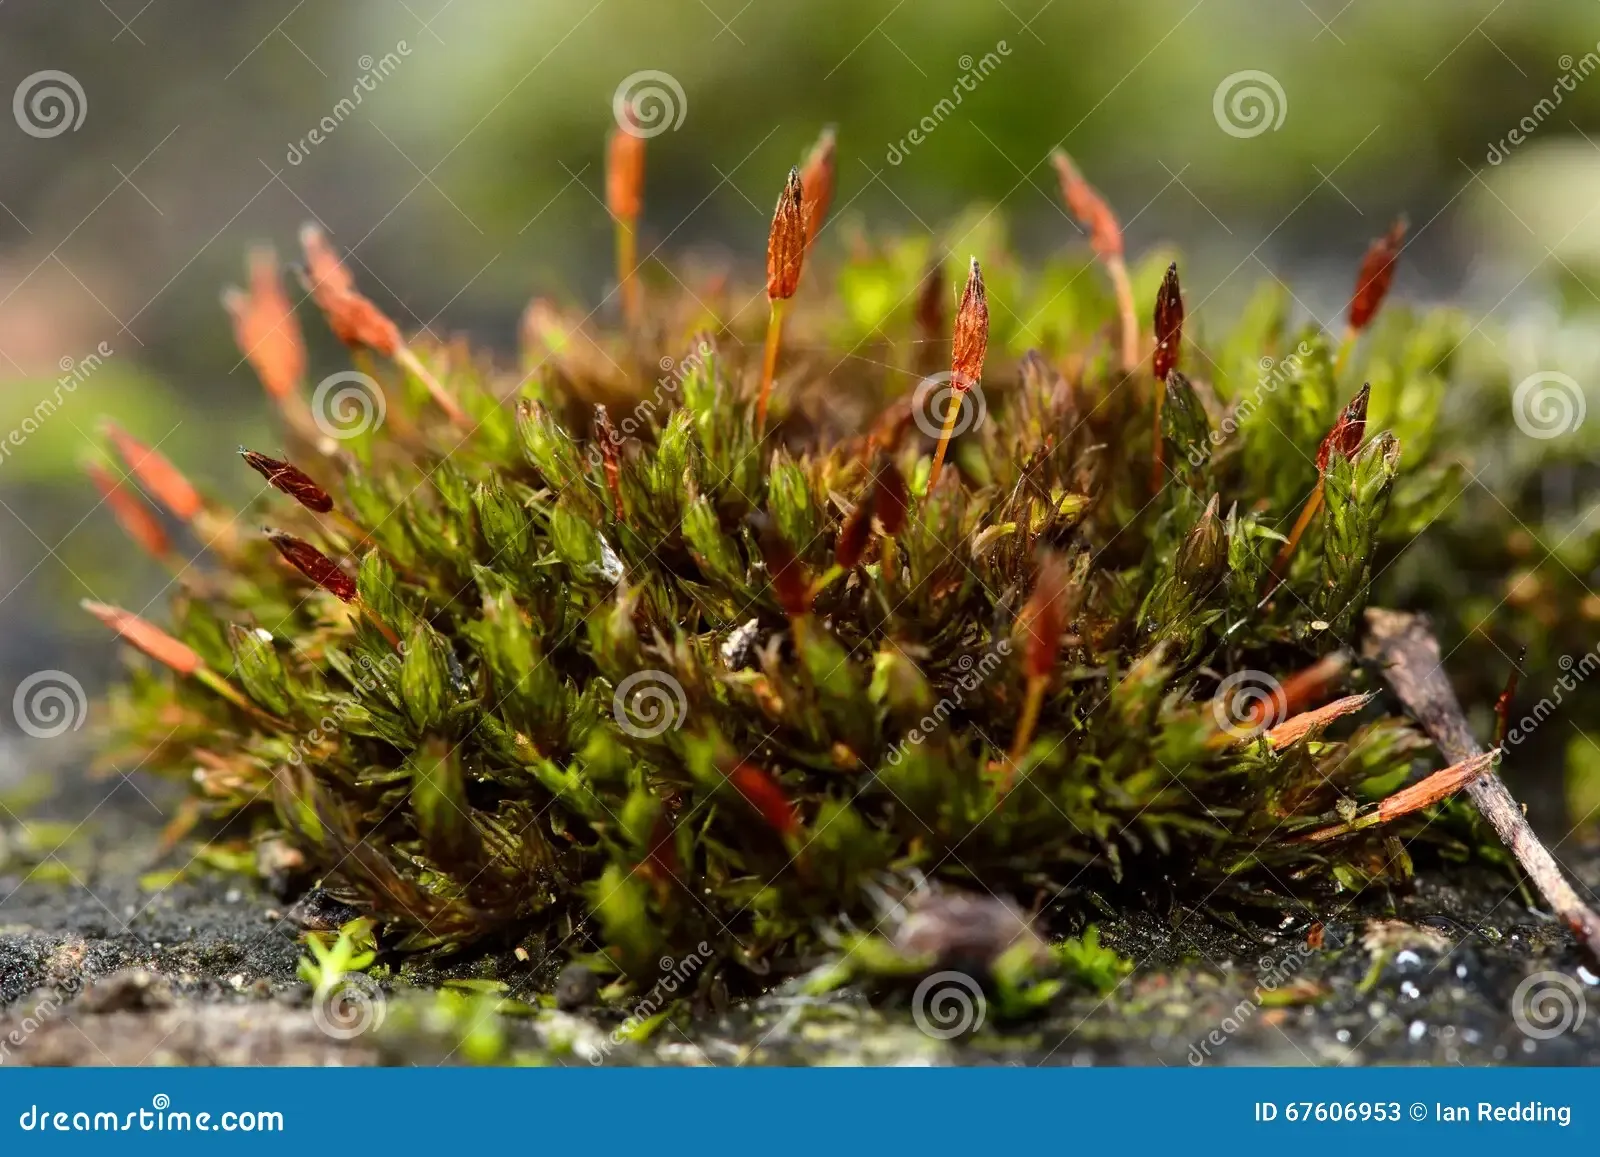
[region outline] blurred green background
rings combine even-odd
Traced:
[[[1122,214],[1132,251],[1177,245],[1200,324],[1225,318],[1263,277],[1282,278],[1307,316],[1334,323],[1365,243],[1403,211],[1413,223],[1395,294],[1411,301],[1461,301],[1512,360],[1559,341],[1560,367],[1588,382],[1597,357],[1590,276],[1600,256],[1600,84],[1584,57],[1600,68],[1600,6],[1590,0],[758,0],[298,0],[7,0],[0,8],[0,95],[19,93],[43,69],[68,73],[82,89],[83,123],[54,135],[24,132],[25,103],[0,118],[0,433],[17,428],[67,365],[105,343],[115,352],[0,463],[0,690],[49,659],[93,686],[110,670],[110,650],[74,606],[85,595],[132,606],[158,605],[167,577],[136,561],[76,468],[109,413],[223,494],[251,494],[233,444],[274,445],[258,386],[236,357],[216,293],[241,276],[244,247],[265,239],[289,255],[300,222],[321,220],[373,297],[409,329],[468,333],[509,360],[518,312],[535,292],[595,303],[609,290],[610,228],[602,204],[601,148],[617,86],[641,71],[667,73],[681,90],[681,124],[650,141],[644,248],[754,275],[781,177],[826,122],[839,126],[841,179],[824,260],[855,230],[936,230],[975,203],[998,205],[1025,258],[1084,245],[1059,208],[1048,152],[1063,144]],[[389,53],[394,62],[319,144],[307,136]],[[339,355],[315,332],[317,367],[335,368]]]

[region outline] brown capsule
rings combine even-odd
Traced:
[[[308,289],[320,304],[324,294],[338,294],[355,292],[355,280],[319,227],[310,223],[301,227],[300,240],[307,264],[305,278]]]
[[[812,596],[804,567],[772,518],[763,512],[756,512],[752,517],[762,555],[771,579],[775,597],[786,614],[792,618],[799,618],[811,613]]]
[[[875,495],[864,494],[842,523],[836,541],[835,564],[846,571],[855,567],[864,553],[871,536],[873,509]]]
[[[307,357],[302,332],[282,283],[275,254],[268,248],[252,250],[249,260],[250,284],[248,293],[233,288],[224,293],[223,302],[232,319],[236,344],[270,396],[280,401],[294,393],[305,376]]]
[[[804,194],[799,168],[791,168],[783,190],[778,200],[769,235],[767,255],[767,293],[770,300],[785,300],[793,296],[798,286],[806,247],[806,221],[803,203]]]
[[[1033,592],[1018,617],[1017,628],[1024,649],[1023,664],[1024,674],[1031,680],[1047,678],[1054,668],[1065,626],[1069,572],[1063,560],[1053,553],[1046,553],[1040,562]]]
[[[952,385],[959,393],[968,390],[981,379],[988,341],[989,319],[985,287],[978,261],[974,256],[970,261],[969,274],[954,324],[952,354]]]
[[[311,224],[302,229],[301,238],[307,261],[303,279],[306,288],[321,309],[330,328],[338,339],[352,349],[368,349],[385,358],[392,358],[405,346],[399,328],[376,305],[357,291],[354,280],[320,230]]]
[[[1270,697],[1256,700],[1250,711],[1248,723],[1251,728],[1259,727],[1275,718],[1282,719],[1304,711],[1312,701],[1323,696],[1349,667],[1350,657],[1346,652],[1336,650],[1310,666],[1293,673],[1283,680]]]
[[[1296,714],[1266,732],[1264,737],[1271,748],[1278,750],[1291,745],[1314,731],[1322,729],[1341,718],[1363,708],[1373,697],[1372,693],[1363,693],[1343,697],[1321,707]]]
[[[110,421],[105,421],[102,427],[125,466],[153,498],[164,506],[177,518],[185,522],[192,520],[203,508],[202,499],[188,479],[164,456]]]
[[[907,521],[908,511],[908,488],[905,478],[894,464],[886,461],[878,472],[874,498],[874,514],[884,534],[893,537],[899,534]]]
[[[1318,472],[1326,472],[1331,454],[1336,451],[1347,460],[1353,459],[1363,441],[1371,388],[1367,382],[1348,403],[1320,445],[1317,456]]]
[[[1358,332],[1367,327],[1380,309],[1392,283],[1396,260],[1403,246],[1407,228],[1406,219],[1398,218],[1385,235],[1373,241],[1366,252],[1359,271],[1356,288],[1349,307],[1348,324],[1352,330]]]
[[[1379,822],[1386,822],[1445,799],[1493,768],[1500,757],[1498,749],[1479,754],[1430,775],[1386,797],[1379,803],[1378,812]]]
[[[85,463],[84,469],[124,532],[150,556],[159,560],[167,557],[172,551],[171,543],[165,531],[149,507],[134,493],[108,471],[96,463]]]
[[[310,544],[280,530],[265,528],[263,532],[282,557],[315,584],[347,603],[355,601],[358,593],[356,583],[331,560]]]
[[[906,394],[890,403],[875,421],[867,437],[865,454],[869,456],[876,451],[891,451],[897,446],[914,419],[914,394]]]
[[[766,771],[748,762],[739,762],[729,774],[729,782],[766,823],[782,835],[789,836],[797,832],[800,826],[799,816],[795,806],[778,782]]]
[[[614,217],[631,225],[641,214],[644,182],[646,138],[625,125],[613,129],[608,141],[606,179],[607,208]],[[625,114],[631,122],[634,117],[630,108]]]
[[[821,230],[833,199],[836,177],[836,141],[834,128],[830,126],[824,130],[805,161],[801,176],[806,235],[805,247],[808,252]]]
[[[335,336],[351,349],[367,349],[385,358],[394,358],[405,346],[398,326],[368,299],[358,293],[352,292],[338,295],[327,295],[322,304],[325,317]]]
[[[1172,263],[1166,272],[1156,298],[1154,313],[1154,331],[1156,343],[1153,355],[1153,370],[1157,379],[1164,381],[1179,362],[1184,316],[1184,308],[1176,263]]]
[[[1081,226],[1089,231],[1090,245],[1102,259],[1122,258],[1124,250],[1121,229],[1116,217],[1099,193],[1084,179],[1068,155],[1059,149],[1054,152],[1052,159],[1058,174],[1063,199],[1070,213]]]
[[[238,452],[247,464],[261,475],[271,486],[293,498],[303,506],[317,513],[329,513],[333,507],[333,498],[304,472],[288,462],[275,459],[240,446]]]
[[[119,608],[90,600],[83,600],[82,607],[127,642],[148,656],[184,676],[191,676],[202,668],[203,662],[194,650],[135,614]]]

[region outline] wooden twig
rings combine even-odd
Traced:
[[[1363,654],[1382,665],[1384,676],[1399,699],[1411,710],[1450,764],[1460,764],[1482,753],[1442,667],[1439,646],[1423,616],[1371,607],[1366,613],[1367,634]],[[1563,875],[1553,856],[1533,831],[1519,805],[1492,766],[1468,783],[1465,790],[1550,906],[1596,958],[1600,960],[1600,917],[1589,909]]]

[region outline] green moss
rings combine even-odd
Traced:
[[[115,698],[117,724],[154,767],[186,781],[230,835],[285,836],[315,872],[374,916],[389,943],[411,950],[463,948],[538,931],[559,956],[598,952],[637,976],[702,941],[753,984],[807,966],[845,920],[872,925],[874,886],[923,874],[942,886],[1050,898],[1065,913],[1177,893],[1223,908],[1404,879],[1411,862],[1384,841],[1395,833],[1459,845],[1469,825],[1417,816],[1324,845],[1293,840],[1414,772],[1423,742],[1409,724],[1370,706],[1361,717],[1275,744],[1249,712],[1252,697],[1347,645],[1388,555],[1434,519],[1460,465],[1432,448],[1465,326],[1452,315],[1388,315],[1343,368],[1316,329],[1290,325],[1285,296],[1267,289],[1229,331],[1211,322],[1166,386],[1113,364],[1114,303],[1079,258],[1033,271],[987,236],[995,333],[980,389],[986,419],[960,436],[938,486],[927,488],[933,442],[905,415],[931,344],[910,317],[927,253],[921,241],[862,248],[830,296],[814,268],[793,307],[770,430],[753,428],[762,335],[747,312],[706,325],[706,307],[657,289],[646,328],[602,333],[553,311],[530,332],[524,377],[446,349],[417,348],[474,422],[469,432],[447,424],[412,378],[379,372],[389,420],[356,440],[291,441],[291,456],[334,495],[340,516],[320,519],[277,495],[257,519],[315,542],[358,580],[352,604],[297,579],[263,539],[228,541],[216,571],[176,601],[173,630],[259,709],[247,712],[199,684],[142,665]],[[1269,599],[1269,566],[1318,477],[1317,448],[1363,380],[1375,383],[1368,439],[1328,468],[1326,500]],[[880,505],[860,559],[833,569],[850,515],[893,477],[910,480],[905,518]],[[1127,970],[1090,932],[1053,950],[1064,973],[1104,990]],[[611,478],[593,421],[596,400],[625,433]],[[1162,388],[1162,485],[1151,493],[1152,404]],[[1337,668],[1321,696],[1374,686],[1369,672]],[[1166,258],[1133,270],[1142,302],[1152,300]],[[806,614],[782,588],[824,577]],[[1036,587],[1047,556],[1063,577],[1048,599]],[[1040,622],[1052,623],[1045,671],[1034,671]],[[1017,730],[1034,690],[1043,696],[1031,736]]]

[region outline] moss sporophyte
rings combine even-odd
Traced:
[[[309,390],[299,315],[267,250],[251,254],[249,288],[226,295],[239,345],[282,417],[283,449],[240,451],[266,483],[260,517],[237,518],[127,431],[107,429],[126,476],[92,472],[138,546],[168,562],[178,553],[138,491],[195,533],[209,559],[181,572],[168,627],[98,603],[87,608],[143,656],[113,698],[115,724],[147,766],[190,782],[210,840],[291,849],[302,871],[375,920],[385,950],[459,949],[537,932],[554,958],[601,955],[635,976],[699,946],[752,984],[806,967],[839,943],[839,927],[870,927],[897,880],[1079,912],[1085,899],[1270,907],[1401,881],[1430,846],[1479,847],[1492,840],[1453,791],[1491,772],[1495,756],[1472,755],[1426,780],[1429,741],[1351,653],[1382,551],[1413,539],[1453,494],[1459,470],[1409,418],[1449,394],[1462,325],[1450,316],[1379,315],[1403,236],[1397,228],[1363,262],[1344,341],[1289,323],[1285,294],[1265,289],[1232,331],[1186,328],[1177,266],[1161,255],[1128,268],[1117,217],[1063,153],[1055,158],[1067,209],[1083,224],[1102,274],[1075,256],[1023,267],[989,221],[962,233],[981,254],[951,269],[928,240],[853,241],[834,269],[824,232],[835,180],[832,132],[774,187],[763,317],[719,281],[687,290],[636,253],[646,223],[644,141],[622,124],[608,146],[607,203],[616,221],[621,328],[542,300],[523,319],[524,373],[502,372],[459,345],[410,339],[365,296],[329,239],[305,229],[305,290],[357,363]]]

